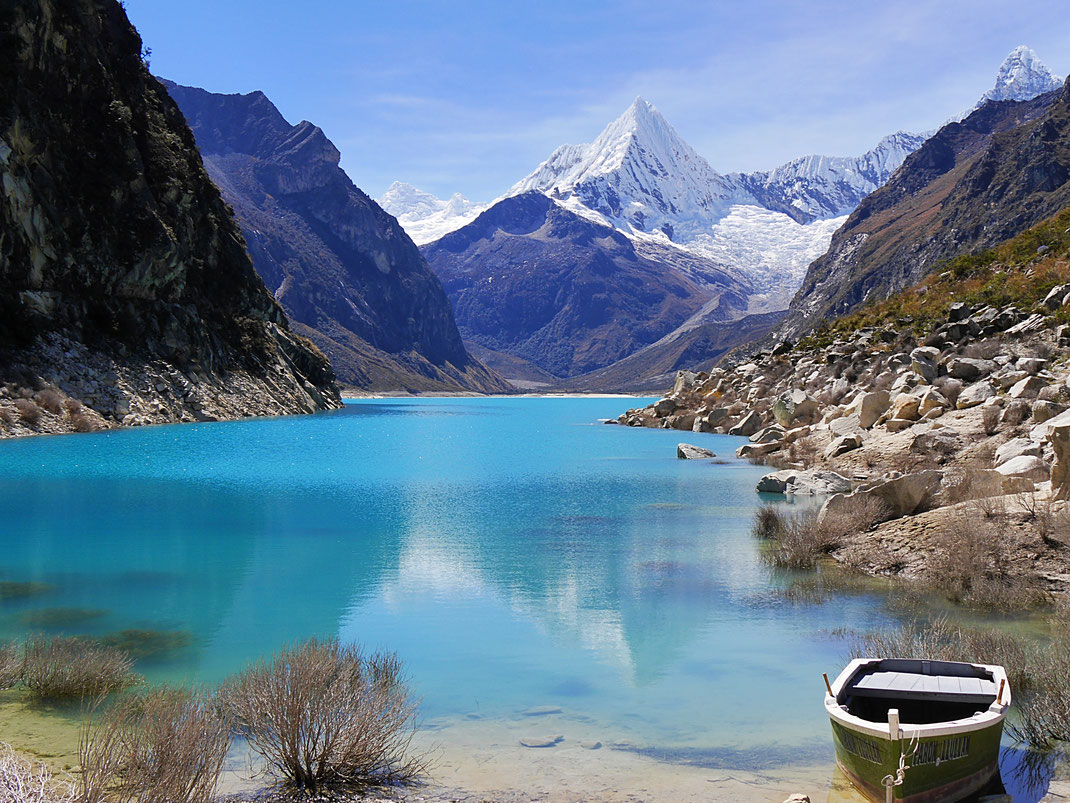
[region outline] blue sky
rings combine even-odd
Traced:
[[[991,85],[1002,59],[1018,44],[1027,44],[1059,76],[1070,70],[1070,18],[1063,0],[903,2],[754,0],[723,2],[541,0],[322,2],[294,3],[290,0],[125,0],[128,13],[151,51],[154,74],[217,92],[264,91],[291,123],[307,119],[322,127],[342,152],[342,165],[357,185],[375,197],[397,178],[444,197],[458,191],[476,201],[490,200],[535,168],[560,143],[590,141],[639,94],[654,104],[695,149],[720,172],[769,168],[804,154],[852,155],[864,152],[887,132],[930,129],[970,105]]]

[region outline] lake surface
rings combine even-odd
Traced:
[[[781,593],[791,579],[764,567],[748,528],[760,500],[753,487],[765,469],[734,458],[740,438],[608,426],[598,423],[646,400],[602,398],[355,400],[339,411],[314,416],[151,428],[0,442],[0,582],[41,584],[34,594],[0,600],[0,638],[36,631],[105,635],[132,630],[161,632],[121,637],[144,653],[138,668],[152,680],[215,682],[284,644],[310,636],[331,636],[397,652],[405,662],[430,727],[470,746],[481,744],[504,764],[517,759],[515,733],[572,728],[565,742],[599,739],[608,752],[626,753],[663,764],[763,772],[798,766],[832,768],[831,736],[822,707],[823,671],[835,676],[847,658],[842,629],[871,630],[893,621],[879,594],[845,596],[820,604],[792,602]],[[707,446],[719,454],[717,461],[678,461],[674,449],[680,439]],[[525,708],[560,707],[561,714],[525,718]]]

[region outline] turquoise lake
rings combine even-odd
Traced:
[[[511,721],[532,706],[559,706],[605,742],[662,761],[758,771],[796,765],[832,767],[831,737],[822,706],[822,672],[837,673],[848,656],[842,629],[866,631],[894,621],[878,595],[850,595],[817,604],[793,602],[780,593],[791,580],[763,566],[748,528],[760,501],[754,485],[767,469],[734,458],[740,438],[608,426],[598,423],[646,400],[607,398],[353,400],[342,410],[315,416],[162,427],[0,442],[1,581],[47,583],[41,594],[0,601],[0,638],[35,631],[104,635],[134,628],[179,634],[170,649],[143,657],[138,668],[152,680],[214,682],[284,644],[316,634],[399,652],[432,726],[465,721]],[[717,461],[678,461],[674,452],[680,440],[707,446],[720,455]]]

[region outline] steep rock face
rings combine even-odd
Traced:
[[[1027,100],[1061,88],[1064,79],[1053,74],[1049,68],[1041,62],[1033,50],[1023,45],[1016,48],[1011,52],[1000,67],[993,87],[984,93],[975,105],[974,111],[989,101]]]
[[[622,233],[572,213],[540,192],[529,192],[503,200],[468,225],[423,248],[430,265],[441,276],[455,307],[461,334],[487,348],[518,356],[559,377],[573,376],[604,367],[661,338],[704,309],[710,317],[725,320],[741,316],[748,290],[731,276],[680,251],[672,255],[682,262],[670,267],[665,259],[652,259]]]
[[[204,170],[192,136],[177,107],[141,62],[141,40],[114,0],[25,0],[0,6],[0,31],[6,56],[0,71],[0,336],[6,369],[71,387],[111,423],[141,413],[153,420],[307,411],[338,404],[330,365],[316,348],[291,332],[286,318],[252,268],[239,229]],[[140,410],[134,380],[140,373],[173,375],[175,387],[162,383],[152,410]],[[80,373],[88,361],[110,374],[85,388]],[[198,398],[197,387],[212,385],[210,397]]]
[[[466,353],[441,284],[397,221],[359,190],[338,166],[340,153],[319,128],[306,121],[292,127],[262,92],[226,96],[168,82],[166,86],[191,125],[209,173],[235,209],[256,268],[297,327],[329,355],[341,381],[366,390],[450,390],[505,391],[507,386]]]
[[[918,281],[942,261],[1000,243],[1059,210],[1070,201],[1070,186],[1067,182],[1070,163],[1070,88],[1022,102],[1007,101],[987,103],[960,123],[947,124],[907,160],[887,185],[868,196],[835,234],[828,252],[811,265],[781,331],[792,338],[810,329],[817,321],[842,314],[870,298],[879,298]]]

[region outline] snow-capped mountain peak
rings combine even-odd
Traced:
[[[382,208],[396,218],[415,243],[419,245],[432,241],[474,220],[490,204],[475,204],[457,192],[445,201],[408,183],[395,181],[377,201]]]
[[[661,231],[671,239],[686,238],[705,231],[727,210],[728,193],[724,190],[722,177],[686,143],[655,107],[639,97],[590,144],[561,146],[529,176],[513,186],[508,195],[535,190],[549,194],[570,206],[582,206],[599,214],[608,222],[627,231],[646,232]]]
[[[1032,49],[1023,45],[1014,49],[1004,61],[999,70],[994,86],[982,95],[974,109],[978,108],[989,100],[1027,100],[1047,92],[1060,88],[1063,82],[1062,78],[1053,74]]]

